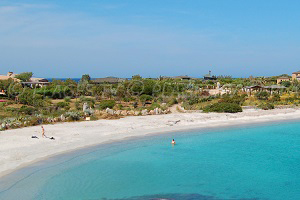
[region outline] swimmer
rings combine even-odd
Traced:
[[[174,139],[173,139],[171,143],[173,145],[177,144],[176,143]]]

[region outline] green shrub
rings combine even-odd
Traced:
[[[66,97],[64,98],[65,102],[69,103],[70,101],[71,103],[71,98],[70,97]]]
[[[5,107],[6,112],[17,112],[19,109],[11,107],[7,107],[6,109]]]
[[[43,99],[43,96],[40,94],[35,94],[33,90],[27,88],[18,96],[19,98],[19,102],[23,104],[32,106],[37,107],[42,107],[46,105],[46,103]]]
[[[258,107],[264,110],[270,110],[275,108],[273,104],[269,103],[263,103],[258,106]]]
[[[171,106],[175,104],[178,104],[178,102],[176,98],[172,98],[168,103],[168,106]]]
[[[242,112],[242,107],[239,105],[235,103],[231,103],[221,102],[220,103],[216,103],[205,107],[203,110],[205,112],[213,112],[224,113],[222,112],[227,113],[233,113]]]
[[[151,106],[147,109],[150,110],[154,110],[156,108],[161,108],[160,104],[156,103],[155,103],[151,104]]]
[[[194,96],[190,97],[188,99],[188,104],[191,105],[197,104],[199,102],[199,98]]]
[[[15,78],[16,78],[24,82],[25,82],[29,81],[33,74],[32,72],[25,72],[21,73],[15,76]]]
[[[283,81],[280,83],[282,86],[289,87],[291,86],[291,82],[289,81]]]
[[[104,100],[102,101],[101,101],[99,105],[99,109],[103,110],[107,108],[108,108],[112,109],[115,105],[117,103],[113,100]]]
[[[226,95],[228,94],[224,95],[223,96],[220,101],[220,102],[229,103],[234,103],[240,105],[242,105],[245,101],[245,99],[247,95]]]
[[[58,101],[57,106],[61,108],[65,108],[65,107],[69,106],[69,103],[65,102],[59,102]]]
[[[82,96],[80,98],[80,102],[83,103],[88,103],[89,106],[93,108],[94,108],[95,104],[95,100],[93,98],[89,98]]]
[[[279,94],[273,94],[272,99],[272,101],[280,101],[281,99]]]
[[[289,97],[284,100],[287,102],[293,103],[296,99],[297,101],[297,99],[293,97]]]
[[[90,116],[94,114],[94,110],[92,109],[86,109],[84,112],[84,114]]]
[[[34,107],[22,106],[19,111],[19,112],[23,113],[27,115],[30,115],[34,114],[34,113],[36,110]]]
[[[69,87],[57,87],[51,88],[51,86],[47,87],[40,88],[35,91],[37,95],[38,94],[39,94],[43,96],[50,97],[54,99],[62,99],[67,96],[71,96],[72,94],[72,93]]]
[[[130,102],[130,98],[124,97],[123,100],[125,102]]]
[[[67,118],[71,118],[69,119],[73,121],[78,121],[79,120],[83,117],[82,113],[78,112],[66,112],[65,115]]]
[[[77,110],[81,110],[80,103],[81,102],[77,101],[75,102],[75,106]]]
[[[99,119],[97,118],[99,117],[92,115],[90,118],[91,121],[95,121]]]
[[[262,92],[257,92],[255,95],[257,99],[262,100],[268,100],[268,99],[270,95],[271,94],[266,91],[260,91]]]
[[[192,106],[189,104],[187,103],[189,102],[183,102],[181,106],[186,110],[192,110]]]
[[[217,97],[211,96],[210,96],[206,98],[201,98],[197,101],[200,103],[207,102],[211,101]]]
[[[118,104],[118,109],[121,110],[123,109],[123,105],[122,104]]]
[[[140,96],[140,100],[141,102],[152,101],[153,99],[153,97],[149,95],[145,94],[144,94]]]

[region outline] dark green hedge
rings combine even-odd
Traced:
[[[242,112],[242,107],[239,105],[235,103],[231,103],[221,102],[220,103],[216,103],[205,107],[203,110],[205,112],[210,112],[227,113],[233,113]]]
[[[100,102],[99,107],[100,110],[104,110],[104,109],[108,108],[112,109],[115,105],[117,103],[113,100],[104,100]]]
[[[258,106],[258,107],[264,110],[270,110],[275,108],[273,104],[269,103],[263,103]]]

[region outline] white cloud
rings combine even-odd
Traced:
[[[18,10],[19,8],[20,7],[12,6],[0,6],[0,14],[4,14],[14,12]]]
[[[10,3],[9,6],[6,2],[6,4],[0,4],[0,13],[12,13],[24,11],[34,9],[47,9],[55,7],[53,6],[55,5],[45,4],[35,4],[17,3]]]

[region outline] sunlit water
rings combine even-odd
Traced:
[[[300,199],[300,121],[287,123],[242,127],[232,129],[196,131],[164,134],[100,146],[49,159],[31,166],[5,177],[0,180],[0,199],[115,199],[236,199]],[[173,147],[170,143],[173,138],[178,142]]]

